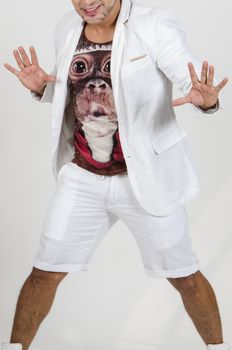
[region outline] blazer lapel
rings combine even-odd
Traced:
[[[77,20],[77,27],[69,32],[68,36],[65,43],[65,47],[62,53],[62,56],[59,62],[59,64],[57,76],[57,80],[55,88],[54,101],[53,105],[54,107],[53,116],[54,116],[52,124],[52,136],[54,143],[53,142],[54,147],[53,152],[57,148],[62,122],[65,107],[67,103],[68,99],[67,79],[68,79],[69,68],[75,51],[76,46],[78,42],[84,25],[83,19],[81,22]]]
[[[121,7],[119,15],[117,21],[114,34],[112,47],[111,62],[111,75],[113,90],[115,104],[118,114],[120,114],[119,107],[120,106],[119,102],[120,88],[119,90],[120,78],[120,73],[123,57],[124,50],[127,31],[127,22],[128,22],[132,6],[131,0],[121,0]]]

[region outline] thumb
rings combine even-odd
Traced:
[[[179,106],[187,103],[191,103],[190,102],[189,96],[185,96],[187,97],[179,98],[177,99],[172,101],[173,108],[174,107]]]
[[[47,75],[45,79],[47,82],[55,82],[56,80],[56,76],[52,75]]]

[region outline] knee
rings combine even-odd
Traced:
[[[68,273],[64,272],[54,272],[46,271],[33,267],[33,268],[29,276],[29,278],[34,284],[43,283],[55,284],[59,284]]]
[[[168,278],[168,280],[180,293],[181,294],[197,293],[198,285],[198,277],[197,273],[194,273],[190,275],[185,277],[175,278]]]

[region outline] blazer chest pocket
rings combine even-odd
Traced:
[[[186,137],[186,133],[185,131],[181,129],[176,129],[178,130],[170,134],[164,136],[160,138],[153,138],[152,142],[152,146],[154,151],[156,154],[160,154],[169,149],[173,146],[178,144],[180,141]]]
[[[135,73],[137,71],[146,71],[148,68],[149,70],[151,69],[155,66],[153,61],[149,55],[145,53],[142,53],[130,58],[127,62],[122,65],[121,70],[122,78],[127,75]]]
[[[121,68],[121,78],[123,90],[128,102],[135,108],[142,104],[148,102],[152,95],[154,87],[156,82],[155,65],[152,59],[149,55],[145,54],[141,54],[130,59],[130,61],[124,64]]]

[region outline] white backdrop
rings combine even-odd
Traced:
[[[1,31],[0,76],[1,101],[0,106],[0,146],[1,166],[0,179],[1,193],[0,206],[1,214],[0,269],[1,280],[0,293],[0,341],[8,341],[19,291],[23,282],[30,272],[39,241],[40,231],[47,206],[55,185],[51,169],[50,138],[51,106],[32,103],[28,90],[21,87],[16,78],[3,68],[4,61],[14,64],[12,50],[20,45],[27,47],[34,45],[37,49],[41,65],[48,71],[52,69],[54,61],[53,32],[57,20],[72,6],[70,1],[53,0],[36,2],[27,0],[4,2],[0,14]],[[67,349],[116,350],[177,349],[204,349],[204,344],[184,310],[180,296],[166,280],[154,279],[145,275],[138,250],[132,236],[123,222],[119,221],[110,231],[99,247],[91,261],[88,273],[69,274],[60,285],[52,309],[40,328],[31,346],[31,350],[48,349]],[[232,322],[232,277],[231,273],[232,259],[232,227],[231,202],[232,188],[231,139],[232,122],[230,113],[231,87],[230,81],[222,94],[224,110],[212,118],[201,115],[188,106],[179,107],[176,111],[180,125],[185,129],[199,168],[201,185],[200,194],[187,205],[191,228],[192,241],[202,266],[201,270],[210,281],[216,293],[222,317],[225,340],[232,344],[231,326]],[[141,1],[172,10],[183,22],[190,46],[200,60],[208,59],[215,66],[216,76],[220,80],[225,76],[231,77],[232,54],[229,39],[232,2],[225,0],[218,2],[196,0],[192,2],[179,0]],[[180,96],[180,92],[175,91],[175,96]]]

